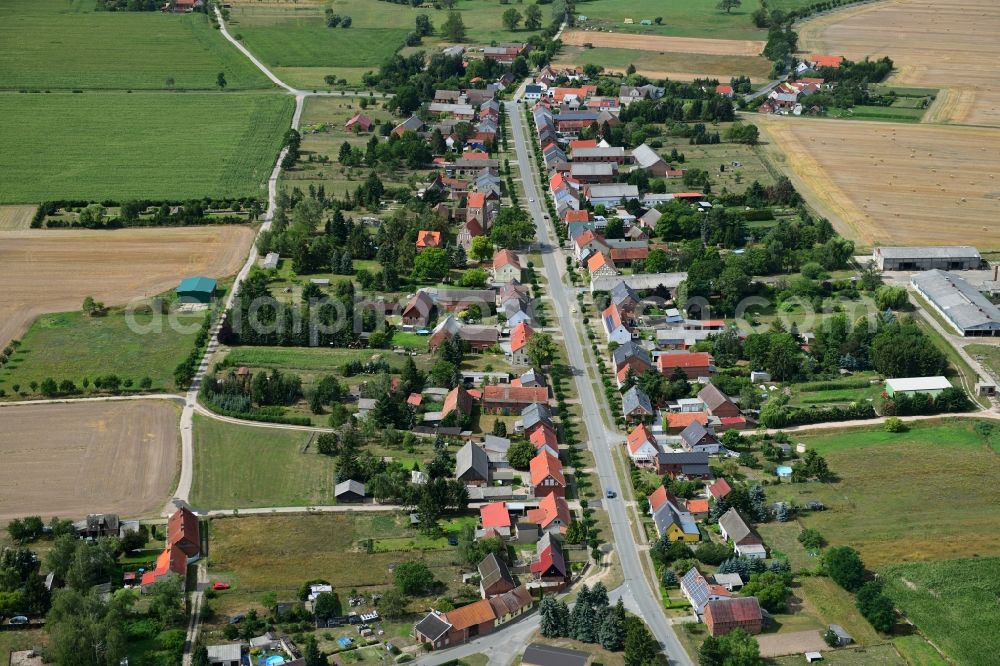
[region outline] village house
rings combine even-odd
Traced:
[[[542,427],[533,431],[529,437],[529,442],[536,448],[536,456],[542,453],[547,453],[551,456],[558,458],[559,454],[559,446],[557,437],[555,432],[548,428]]]
[[[442,235],[440,231],[420,230],[417,235],[417,239],[415,244],[418,252],[428,248],[437,248],[441,246],[442,242]]]
[[[434,292],[435,304],[441,309],[447,312],[457,312],[468,309],[472,306],[478,306],[485,317],[491,314],[494,306],[496,296],[493,289],[475,289],[441,288]]]
[[[648,172],[650,176],[661,177],[670,177],[682,175],[683,171],[674,171],[659,154],[646,144],[644,143],[632,150],[632,157],[638,167]]]
[[[530,565],[530,570],[535,579],[544,582],[551,582],[566,583],[569,579],[569,571],[566,564],[561,541],[555,535],[545,532],[537,542],[536,547],[537,560]]]
[[[548,402],[549,392],[547,387],[515,386],[511,384],[491,384],[483,387],[483,398],[482,409],[483,413],[498,414],[514,414],[519,413],[526,407],[532,404]]]
[[[424,121],[414,114],[406,120],[396,126],[391,132],[397,136],[402,136],[407,132],[414,132],[419,133],[424,129],[425,125]]]
[[[503,538],[510,538],[513,533],[510,512],[506,502],[495,502],[480,506],[480,520],[482,527],[482,536],[492,535],[499,536]]]
[[[708,462],[708,454],[703,451],[661,451],[657,456],[657,473],[668,475],[672,478],[685,478],[689,479],[700,478],[706,479],[711,477],[711,472]]]
[[[530,462],[530,479],[532,492],[535,497],[543,497],[553,494],[559,497],[565,497],[567,483],[562,470],[562,465],[558,458],[545,451],[540,451]]]
[[[468,441],[456,454],[455,478],[467,485],[476,486],[484,486],[489,484],[491,468],[487,453],[480,446]]]
[[[537,508],[527,510],[527,520],[532,523],[537,524],[542,532],[559,533],[565,532],[566,528],[572,520],[571,514],[566,500],[557,493],[553,492],[542,497]]]
[[[623,346],[627,344],[632,344],[632,332],[626,325],[621,313],[616,305],[612,304],[602,312],[602,324],[606,334],[607,339],[609,343],[613,342]],[[641,359],[636,359],[636,365],[641,367]],[[624,368],[620,367],[616,367],[616,373],[618,373]],[[594,256],[605,256],[599,253]]]
[[[622,200],[638,199],[639,193],[637,186],[624,183],[617,183],[613,184],[598,184],[586,186],[584,194],[593,206],[602,205],[609,207],[617,206]]]
[[[475,402],[470,392],[462,386],[456,386],[446,395],[440,417],[443,420],[453,413],[466,417],[470,416]]]
[[[701,535],[696,523],[690,514],[680,509],[675,503],[668,501],[661,504],[657,510],[651,513],[658,536],[663,537],[670,541],[680,541],[692,543],[700,541]]]
[[[502,249],[494,254],[493,261],[493,269],[494,281],[498,283],[508,283],[514,281],[522,282],[523,278],[521,263],[519,257],[514,253],[506,249]]]
[[[719,418],[726,417],[740,417],[741,413],[740,409],[729,397],[713,384],[709,383],[704,386],[698,393],[698,397],[705,405],[711,415]]]
[[[510,573],[506,563],[491,552],[478,564],[478,571],[480,578],[480,589],[482,598],[485,599],[508,592],[517,586]]]
[[[647,394],[641,390],[638,386],[632,386],[622,397],[622,405],[623,413],[626,423],[637,423],[645,421],[653,417],[655,412]]]
[[[595,163],[578,163],[574,161],[571,165],[570,173],[573,178],[582,183],[592,184],[595,183],[613,183],[618,174],[618,169],[617,164],[613,162]]]
[[[679,435],[686,428],[693,423],[697,422],[706,427],[709,421],[709,416],[707,412],[700,411],[698,412],[669,412],[664,415],[664,431],[669,435]]]
[[[731,508],[719,518],[720,533],[724,540],[733,542],[734,549],[738,555],[752,559],[766,559],[766,552],[762,538],[735,508]]]
[[[456,237],[456,241],[463,249],[467,253],[471,251],[474,239],[484,235],[484,230],[482,224],[476,217],[472,217],[461,224],[459,231]]]
[[[596,252],[588,258],[586,262],[586,266],[592,280],[595,278],[608,277],[613,277],[620,274],[609,255],[602,252]]]
[[[533,606],[534,600],[531,593],[524,584],[504,593],[490,598],[489,602],[496,618],[494,627],[498,627],[509,622],[525,613]]]
[[[713,360],[710,354],[706,352],[684,352],[680,353],[661,353],[657,359],[657,367],[660,373],[670,378],[676,369],[681,369],[689,379],[696,379],[709,376],[713,370]]]
[[[534,403],[524,408],[521,412],[521,419],[520,428],[526,436],[531,436],[537,429],[546,428],[555,433],[556,429],[551,419],[551,414],[547,405],[540,403]]]
[[[596,147],[580,147],[572,152],[572,159],[574,164],[585,163],[613,163],[619,165],[624,164],[626,160],[625,149],[619,146],[605,147],[594,146]]]
[[[345,129],[363,132],[368,132],[373,124],[371,119],[362,113],[358,113],[348,120],[345,124]]]
[[[708,487],[708,491],[712,498],[718,500],[728,495],[732,490],[725,478],[718,478]]]
[[[737,629],[741,629],[751,634],[758,634],[762,631],[763,613],[756,597],[742,597],[738,598],[711,600],[704,606],[704,619],[710,635],[715,636],[725,635]]]
[[[706,606],[709,602],[731,598],[731,593],[723,586],[711,583],[693,566],[681,579],[680,584],[681,592],[689,602],[697,615],[702,616]]]
[[[658,454],[660,453],[660,449],[652,432],[646,424],[640,424],[628,434],[626,443],[629,453],[629,458],[636,467],[655,467]]]
[[[510,352],[508,359],[511,364],[518,366],[529,365],[528,348],[528,344],[531,338],[534,334],[534,330],[526,323],[522,322],[515,327],[511,333],[510,340]]]
[[[652,367],[648,351],[632,340],[630,335],[628,340],[622,343],[611,353],[619,386],[621,386],[630,371],[637,377],[641,376]],[[618,306],[612,305],[616,310]]]
[[[712,430],[696,421],[686,427],[680,434],[681,446],[686,451],[702,451],[709,454],[717,454],[721,447],[721,443]]]
[[[428,338],[428,350],[434,352],[444,342],[457,335],[465,342],[470,352],[475,353],[480,353],[497,345],[499,340],[499,332],[495,327],[485,326],[464,325],[459,322],[450,314],[436,325]]]
[[[407,303],[404,307],[401,315],[403,324],[423,328],[428,325],[434,306],[433,300],[429,294],[425,291],[421,290],[416,293]]]
[[[574,251],[576,259],[581,262],[593,254],[604,253],[608,252],[610,248],[604,238],[591,229],[587,229],[577,236],[574,241]]]

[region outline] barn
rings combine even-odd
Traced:
[[[180,303],[187,303],[206,304],[210,303],[215,293],[217,284],[215,279],[203,276],[187,277],[181,281],[176,289],[177,298]]]

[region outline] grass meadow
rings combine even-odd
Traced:
[[[291,97],[264,93],[232,94],[109,93],[54,94],[7,95],[4,103],[5,121],[0,127],[0,203],[25,203],[56,198],[104,199],[153,198],[192,198],[204,196],[265,196],[264,184],[271,170],[294,107]]]
[[[203,509],[249,508],[273,506],[301,506],[334,504],[335,459],[317,453],[312,449],[306,453],[301,453],[310,437],[309,433],[271,428],[233,425],[196,415],[194,422],[194,439],[198,451],[195,459],[191,503]]]
[[[756,81],[766,80],[770,72],[771,64],[764,57],[742,56],[731,56],[691,53],[659,52],[635,49],[602,47],[588,48],[573,46],[565,46],[555,58],[556,62],[580,66],[592,64],[604,67],[606,71],[624,74],[629,65],[634,65],[640,73],[648,71],[651,78],[658,78],[665,73],[673,79],[685,74],[715,77],[727,83],[732,76],[745,75]]]
[[[156,12],[96,12],[94,0],[5,0],[0,7],[0,88],[41,90],[52,89],[217,89],[216,78],[220,71],[225,73],[228,89],[271,88],[271,84],[262,73],[213,29],[207,16],[200,14],[176,14]]]
[[[160,326],[148,315],[136,315],[132,318],[135,324],[153,329],[146,333],[133,333],[128,316],[116,311],[104,317],[91,317],[78,312],[71,312],[43,315],[36,319],[22,340],[22,344],[0,371],[0,386],[12,394],[14,384],[20,384],[20,391],[29,391],[29,383],[52,377],[57,382],[70,378],[79,388],[84,377],[92,380],[99,375],[115,374],[124,379],[131,379],[137,388],[143,377],[152,378],[154,390],[174,390],[173,369],[188,355],[205,314],[177,315],[177,321],[185,332],[173,331],[166,321]]]
[[[1000,651],[1000,634],[995,629],[1000,619],[1000,606],[996,603],[1000,590],[1000,558],[993,557],[977,559],[962,559],[943,562],[896,564],[885,567],[880,572],[888,593],[900,611],[937,645],[955,664],[982,664],[995,663],[996,656]],[[923,664],[942,663],[924,650],[920,653]]]
[[[770,501],[793,500],[801,504],[815,499],[826,503],[828,511],[810,513],[799,519],[802,526],[817,528],[831,545],[848,544],[858,549],[869,566],[875,567],[894,562],[937,560],[994,554],[1000,544],[1000,515],[981,509],[1000,502],[1000,468],[997,464],[997,453],[1000,448],[1000,429],[985,437],[974,429],[974,420],[937,420],[912,424],[905,433],[888,433],[879,428],[858,428],[798,435],[794,438],[823,455],[840,480],[834,483],[784,484],[767,489]]]

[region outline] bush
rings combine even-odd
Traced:
[[[731,556],[731,552],[727,545],[711,542],[700,545],[695,551],[695,557],[701,562],[708,565],[715,566],[720,564]]]
[[[886,432],[897,433],[905,432],[908,428],[901,419],[897,417],[888,417],[884,423],[883,428]]]
[[[857,592],[864,582],[865,574],[864,564],[858,552],[849,546],[837,546],[829,549],[825,554],[822,562],[827,574],[841,587],[850,592]]]
[[[799,542],[804,547],[810,550],[815,550],[820,548],[825,544],[825,540],[818,530],[811,528],[806,528],[799,534],[797,538]]]

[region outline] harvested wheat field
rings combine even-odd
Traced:
[[[0,441],[0,524],[22,515],[58,516],[76,519],[95,512],[115,512],[127,516],[144,516],[158,513],[170,496],[178,465],[178,409],[171,403],[160,400],[87,402],[0,407],[0,423],[4,433]]]
[[[939,88],[947,88],[932,107],[924,121],[1000,126],[1000,91],[996,84],[996,64],[1000,56],[1000,4],[994,0],[889,0],[857,8],[840,11],[806,22],[799,30],[800,48],[807,52],[842,55],[851,59],[888,56],[893,59],[897,71],[888,79],[893,85]]]
[[[617,48],[646,51],[685,53],[730,56],[759,56],[766,42],[754,40],[734,40],[676,37],[581,31],[565,31],[561,37],[563,44],[578,46],[589,43],[594,47]]]
[[[0,207],[0,231],[21,230],[30,228],[31,223],[38,206],[30,205],[5,205]]]
[[[41,314],[79,309],[84,298],[89,295],[108,305],[124,304],[135,298],[151,296],[174,288],[183,277],[194,275],[221,277],[235,274],[244,262],[253,239],[253,230],[247,227],[225,226],[186,228],[150,228],[104,231],[80,230],[32,230],[0,232],[0,326],[0,346],[23,333],[34,318]]]
[[[995,223],[1000,209],[1000,132],[994,129],[951,126],[884,124],[856,121],[757,116],[754,121],[763,130],[770,158],[788,174],[797,188],[821,215],[828,217],[842,234],[864,247],[880,243],[902,245],[973,244],[983,251],[1000,250],[1000,234]]]

